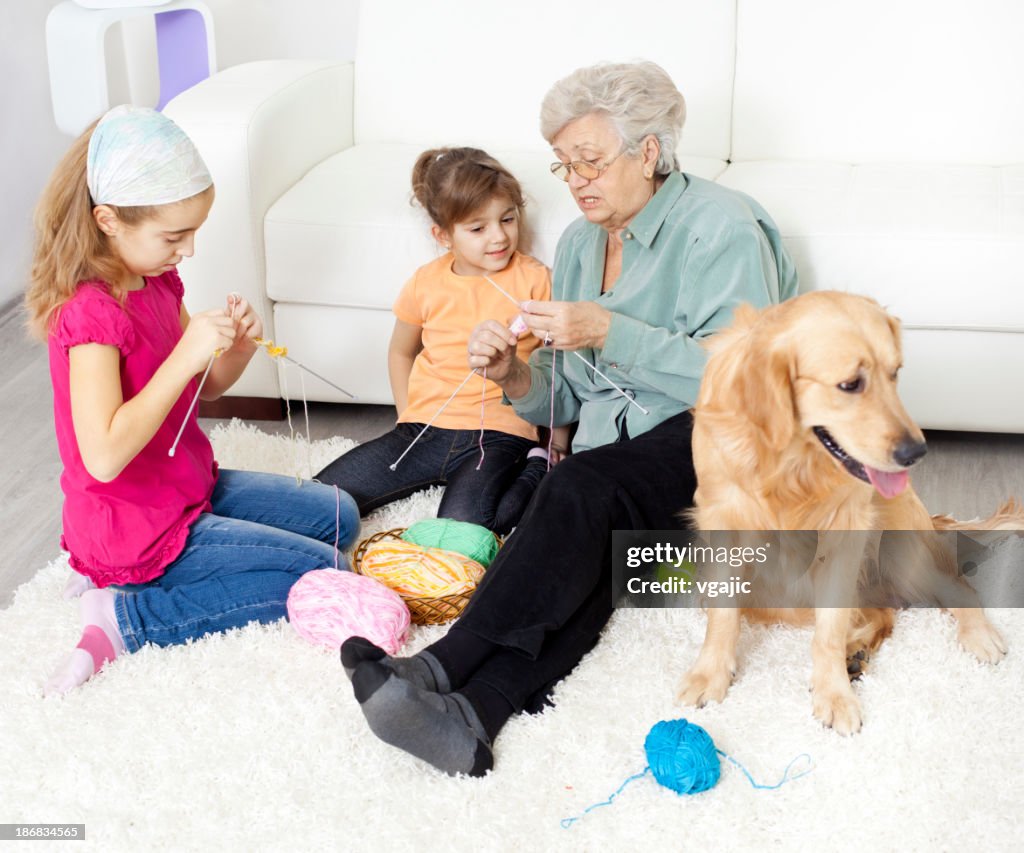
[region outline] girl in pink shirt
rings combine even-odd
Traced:
[[[206,219],[214,198],[213,182],[195,147],[174,123],[154,110],[117,106],[77,140],[54,173],[37,210],[37,242],[27,303],[32,330],[48,344],[58,447],[64,468],[60,483],[65,496],[62,544],[87,590],[81,595],[82,639],[47,684],[45,692],[62,694],[85,681],[108,661],[147,642],[166,646],[255,621],[268,622],[284,617],[288,590],[303,572],[328,566],[347,567],[337,554],[355,538],[360,518],[348,494],[313,482],[298,486],[292,477],[219,470],[191,404],[203,373],[202,399],[216,399],[236,381],[257,349],[262,321],[243,298],[230,296],[226,307],[188,316],[176,265],[192,254],[196,231]]]

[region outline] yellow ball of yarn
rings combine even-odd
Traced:
[[[427,548],[401,540],[386,540],[371,544],[366,550],[360,564],[360,572],[383,583],[404,597],[437,597],[467,593],[473,590],[484,573],[483,565],[461,554],[437,548]]]

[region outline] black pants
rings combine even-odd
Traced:
[[[354,448],[333,461],[316,475],[317,481],[338,487],[354,498],[363,517],[381,506],[433,485],[446,485],[436,516],[480,525],[504,535],[518,524],[525,508],[547,467],[539,461],[529,464],[525,455],[536,443],[528,439],[494,430],[484,430],[485,455],[481,463],[479,444],[481,431],[432,428],[426,431],[394,471],[389,468],[405,451],[422,430],[424,424],[403,422],[384,435]]]
[[[573,455],[559,463],[542,481],[516,531],[489,568],[457,626],[500,647],[484,661],[469,679],[485,684],[502,694],[516,711],[540,709],[554,687],[596,643],[612,611],[612,532],[616,529],[681,529],[684,525],[678,513],[691,506],[696,486],[691,450],[692,414],[684,411],[641,436]]]

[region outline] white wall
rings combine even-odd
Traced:
[[[45,39],[45,19],[58,0],[5,0],[0,33],[0,187],[0,306],[18,297],[27,282],[32,244],[31,213],[48,176],[71,140],[56,128],[51,111]],[[218,68],[258,59],[287,58],[328,58],[351,59],[354,55],[358,0],[205,0],[214,15]],[[144,25],[113,33],[108,42],[108,68],[113,101],[132,98],[143,105],[155,105],[157,94],[153,40]]]

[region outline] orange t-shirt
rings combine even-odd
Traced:
[[[509,325],[517,314],[516,306],[481,276],[460,276],[452,270],[453,256],[449,253],[418,269],[403,288],[393,306],[394,315],[403,322],[422,327],[422,350],[416,357],[409,378],[407,408],[399,415],[399,422],[427,423],[469,373],[467,346],[470,333],[477,324],[491,318]],[[550,271],[540,262],[517,251],[505,269],[489,276],[503,289],[518,300],[549,300],[551,295]],[[436,426],[449,429],[479,429],[481,422],[481,378],[474,378],[467,383],[434,422]],[[487,381],[484,396],[483,427],[531,439],[537,439],[537,429],[514,413],[511,407],[501,403],[502,391],[494,382]],[[517,352],[524,361],[541,342],[528,332],[521,336]]]

